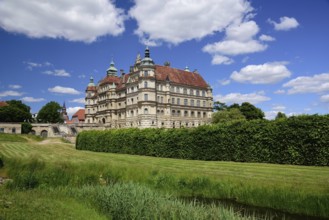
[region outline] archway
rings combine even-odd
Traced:
[[[46,130],[42,130],[40,134],[41,137],[43,138],[47,138],[48,135],[48,131]]]
[[[36,131],[35,130],[31,130],[31,132],[29,132],[33,135],[36,135]]]
[[[102,121],[104,125],[106,121],[104,117],[102,120]]]

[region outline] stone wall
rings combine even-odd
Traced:
[[[21,134],[21,123],[5,123],[1,122],[0,125],[0,133],[17,134]]]

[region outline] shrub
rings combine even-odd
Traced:
[[[29,134],[32,130],[32,125],[28,122],[24,122],[22,123],[21,124],[22,134]]]
[[[262,120],[240,121],[221,124],[202,126],[190,129],[185,128],[177,129],[139,129],[135,128],[101,131],[85,131],[80,133],[77,138],[76,148],[85,150],[143,155],[173,158],[205,160],[237,161],[242,162],[256,162],[286,164],[329,166],[329,116],[308,115],[304,115],[281,120],[270,121]]]

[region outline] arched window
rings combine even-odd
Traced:
[[[144,110],[144,114],[148,114],[148,108],[145,108]]]
[[[148,94],[144,94],[144,100],[147,101],[148,101]]]

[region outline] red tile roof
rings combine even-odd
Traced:
[[[184,85],[204,88],[208,88],[208,84],[207,83],[202,77],[199,73],[186,71],[170,67],[171,66],[165,66],[155,65],[155,76],[158,81],[166,81],[168,78],[170,82],[175,83],[180,85]],[[125,89],[125,85],[130,75],[134,74],[135,73],[130,73],[124,75],[120,77],[116,76],[107,76],[100,81],[99,84],[100,85],[110,84],[115,83],[117,87],[115,89],[120,90]],[[91,90],[96,91],[96,87],[89,87],[91,86],[87,87],[87,91]]]
[[[0,101],[0,107],[7,106],[9,106],[7,105],[9,104],[4,101]]]
[[[209,86],[199,73],[191,72],[186,71],[177,69],[167,66],[162,66],[156,65],[155,68],[156,75],[156,79],[162,81],[166,81],[168,78],[171,82],[179,84],[192,86],[206,88]]]
[[[121,80],[120,79],[119,77],[115,76],[107,76],[100,81],[100,85],[109,84],[116,83],[114,84],[119,84]]]
[[[85,109],[80,109],[72,116],[72,120],[73,122],[73,118],[78,118],[79,121],[84,121],[85,119]]]
[[[88,86],[86,90],[87,91],[96,91],[96,86]]]

